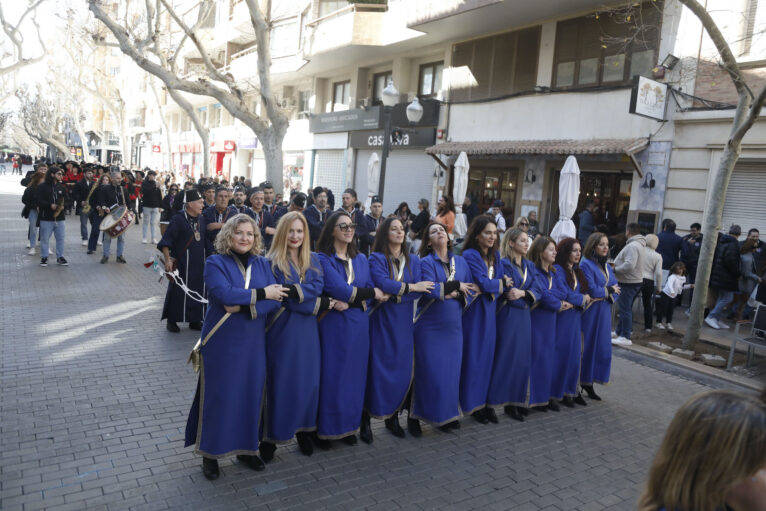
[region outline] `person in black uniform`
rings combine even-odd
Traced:
[[[80,218],[80,229],[82,241],[82,246],[87,246],[89,235],[88,230],[89,218],[89,214],[83,211],[92,189],[98,186],[94,178],[94,171],[92,167],[86,166],[84,170],[84,178],[75,183],[73,191],[73,197],[76,202],[76,213]]]
[[[206,242],[206,248],[209,255],[215,253],[214,243],[216,237],[227,220],[237,214],[237,210],[232,206],[228,206],[229,194],[227,189],[223,187],[219,187],[216,191],[215,196],[215,206],[203,209],[202,215],[204,218],[206,226],[205,232]]]
[[[68,266],[68,262],[64,257],[65,229],[65,214],[64,210],[67,191],[62,183],[63,175],[63,170],[54,165],[47,170],[45,181],[37,186],[36,195],[36,202],[39,210],[41,266],[48,266],[49,244],[51,234],[55,234],[57,265]]]
[[[313,191],[313,197],[314,201],[312,205],[304,210],[303,213],[309,225],[310,239],[313,246],[319,238],[325,223],[330,214],[331,210],[327,210],[327,194],[324,188],[320,187],[316,187]]]
[[[109,184],[100,186],[98,190],[97,209],[99,209],[102,217],[110,213],[121,206],[128,206],[129,202],[127,198],[127,193],[125,188],[122,184],[122,177],[118,171],[112,171],[110,177],[111,181]],[[100,263],[105,265],[109,260],[112,239],[110,235],[105,235],[103,242],[103,254]],[[117,237],[117,254],[116,261],[125,265],[126,261],[123,256],[125,241],[124,232]]]
[[[363,216],[366,223],[366,233],[360,239],[360,249],[365,255],[369,256],[378,227],[383,223],[384,219],[382,212],[383,207],[381,198],[377,195],[372,197],[370,207],[370,213]]]

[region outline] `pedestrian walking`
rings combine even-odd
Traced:
[[[739,246],[737,240],[741,233],[741,226],[734,224],[729,229],[728,234],[719,233],[710,277],[709,286],[719,294],[713,308],[705,319],[705,323],[713,329],[727,329],[730,327],[721,320],[724,309],[734,301],[735,294],[739,292],[740,260]]]
[[[643,308],[645,332],[651,332],[652,328],[652,320],[654,308],[654,297],[662,288],[663,276],[663,272],[662,268],[663,260],[661,255],[655,251],[659,241],[658,236],[653,234],[649,234],[645,237],[646,245],[644,249],[642,265],[642,279],[641,295]],[[658,323],[658,328],[663,328]]]
[[[34,255],[38,237],[39,211],[36,194],[38,186],[44,181],[46,176],[45,172],[36,172],[33,176],[22,197],[22,202],[24,205],[22,212],[22,217],[28,218],[28,225],[27,246],[29,249],[28,255]]]
[[[153,170],[149,170],[146,175],[146,179],[142,183],[141,188],[144,218],[142,242],[155,244],[159,242],[159,226],[160,212],[162,208],[162,193],[157,185],[156,178],[156,172]]]
[[[668,277],[660,295],[659,302],[657,305],[657,325],[659,329],[673,331],[672,325],[673,312],[681,293],[685,289],[691,289],[693,285],[686,282],[686,269],[684,263],[678,261],[670,268]],[[663,317],[665,321],[663,324]]]
[[[75,211],[80,220],[80,232],[83,246],[87,246],[89,237],[88,229],[89,221],[89,213],[90,209],[86,206],[91,195],[91,191],[95,193],[95,188],[99,187],[94,178],[94,170],[90,167],[86,167],[83,173],[83,179],[78,180],[74,185],[73,191],[74,199],[76,203]]]
[[[593,213],[596,209],[595,202],[591,199],[586,199],[583,211],[579,214],[578,238],[584,245],[595,230],[595,226]]]
[[[63,171],[55,165],[50,167],[47,171],[45,180],[37,186],[36,199],[39,210],[40,228],[40,252],[41,258],[40,265],[44,267],[48,265],[49,248],[50,236],[54,235],[56,243],[56,263],[61,266],[68,266],[68,261],[64,258],[65,238],[65,211],[66,190],[62,183]]]
[[[626,226],[626,244],[614,260],[614,270],[621,292],[617,301],[619,312],[618,324],[616,330],[617,337],[612,340],[612,344],[625,345],[631,345],[632,325],[633,321],[632,306],[635,298],[640,291],[643,283],[643,269],[644,249],[647,240],[640,233],[640,225],[636,223],[631,223]]]

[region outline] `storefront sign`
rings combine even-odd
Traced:
[[[634,76],[630,102],[629,112],[634,114],[661,121],[665,120],[665,115],[668,97],[668,85],[664,83],[658,82],[642,76]]]
[[[377,105],[366,110],[362,109],[356,109],[339,112],[335,112],[319,114],[312,114],[309,121],[309,131],[313,133],[325,133],[376,129],[380,127],[381,123],[381,108]]]
[[[202,148],[200,143],[179,143],[177,146],[177,151],[175,152],[182,153],[200,153]]]
[[[210,143],[210,152],[223,152],[227,153],[235,151],[236,146],[235,142],[231,140],[217,140]]]
[[[161,146],[159,145],[152,145],[152,152],[155,153],[160,153],[161,151]]]
[[[241,138],[237,140],[237,146],[241,149],[256,149],[258,140],[257,137],[250,137],[246,138]]]
[[[436,129],[432,127],[424,128],[405,128],[392,130],[391,145],[391,149],[400,148],[428,147],[435,144]],[[353,148],[367,149],[382,148],[384,140],[384,134],[382,130],[376,130],[372,131],[355,131],[350,133],[349,146]]]

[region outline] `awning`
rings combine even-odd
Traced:
[[[456,155],[464,151],[469,155],[557,155],[565,156],[570,155],[625,154],[631,156],[647,147],[649,143],[649,138],[636,138],[634,139],[601,139],[579,140],[568,139],[554,140],[515,140],[468,142],[449,142],[435,145],[427,148],[426,153],[432,155]]]

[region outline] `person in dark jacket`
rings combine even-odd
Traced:
[[[766,243],[759,239],[760,234],[758,228],[750,228],[747,234],[747,238],[739,243],[741,249],[747,240],[754,240],[755,244],[755,249],[753,253],[753,257],[756,268],[760,267],[760,265],[765,258],[766,260]]]
[[[179,188],[177,184],[171,184],[166,195],[161,202],[161,206],[162,210],[160,214],[160,234],[163,235],[171,219],[177,212],[176,204],[175,203]]]
[[[429,201],[422,197],[417,204],[419,212],[411,222],[409,225],[409,230],[410,238],[414,240],[421,239],[423,232],[430,222]]]
[[[89,214],[82,211],[86,204],[92,188],[97,185],[94,179],[94,173],[92,167],[86,167],[83,174],[85,176],[74,184],[73,193],[73,197],[76,202],[76,213],[80,218],[80,230],[83,247],[88,244],[89,235],[88,230],[89,218]]]
[[[585,209],[579,214],[579,220],[578,239],[584,244],[592,233],[595,232],[593,212],[595,209],[595,203],[591,198],[585,201]]]
[[[719,233],[710,278],[709,287],[718,292],[718,297],[715,305],[705,320],[706,324],[715,329],[728,329],[729,326],[720,321],[724,308],[731,304],[739,288],[738,284],[740,273],[740,252],[737,240],[741,233],[741,228],[737,225],[731,225],[728,235]]]
[[[25,206],[22,212],[22,216],[28,219],[29,224],[28,233],[28,242],[27,246],[29,249],[28,255],[35,255],[35,248],[38,236],[38,211],[36,195],[38,186],[45,180],[45,172],[37,172],[31,179],[29,184],[25,190],[22,197],[22,202]]]
[[[379,196],[376,195],[372,197],[370,207],[370,213],[364,215],[364,219],[367,225],[366,231],[363,237],[360,238],[360,251],[369,257],[378,227],[382,224],[385,219],[382,213],[382,201]]]
[[[62,183],[63,170],[56,166],[51,166],[47,171],[45,181],[37,186],[36,199],[39,210],[40,230],[40,248],[41,260],[40,265],[44,267],[48,265],[49,245],[51,235],[55,235],[57,264],[63,266],[68,266],[68,262],[64,257],[65,231],[65,211],[66,189]]]
[[[662,223],[662,232],[658,234],[659,243],[656,250],[662,257],[662,270],[669,270],[672,265],[679,261],[679,257],[683,243],[682,238],[675,233],[676,225],[674,221],[670,219],[665,219]]]
[[[331,208],[327,208],[327,191],[323,188],[318,186],[314,189],[312,194],[313,198],[313,204],[309,207],[307,206],[303,213],[309,225],[309,232],[313,250],[313,246],[318,239],[326,221],[332,212]]]
[[[146,178],[142,183],[142,198],[144,215],[143,234],[143,243],[148,243],[150,239],[154,245],[160,241],[154,230],[158,228],[159,217],[162,206],[162,193],[156,182],[156,172],[150,169],[147,173]]]
[[[473,198],[469,195],[466,195],[463,204],[463,208],[462,210],[466,217],[466,225],[470,226],[474,218],[480,214],[477,205],[473,202]],[[426,222],[423,226],[427,225],[428,221],[427,219]]]
[[[690,233],[682,237],[681,254],[681,261],[685,264],[688,275],[688,282],[693,284],[696,279],[696,274],[703,236],[701,232],[701,226],[698,222],[690,225]]]
[[[110,184],[101,185],[98,190],[97,208],[105,215],[112,213],[114,210],[122,206],[130,208],[130,203],[125,185],[121,180],[120,172],[112,171],[110,176],[111,180]],[[125,264],[126,262],[123,256],[125,241],[125,232],[116,237],[117,242],[116,257],[118,263]],[[103,255],[100,262],[102,264],[107,264],[110,255],[112,236],[106,235],[103,240]]]

